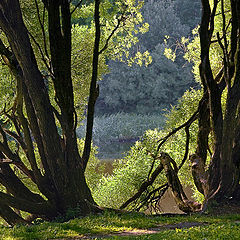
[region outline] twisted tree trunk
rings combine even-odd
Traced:
[[[201,59],[200,70],[200,75],[205,91],[207,102],[205,109],[210,109],[205,121],[210,118],[214,140],[212,150],[211,162],[206,180],[208,181],[208,189],[204,194],[207,200],[214,199],[219,202],[229,200],[235,197],[234,194],[239,187],[239,171],[240,155],[239,134],[240,120],[239,116],[240,98],[240,41],[239,37],[240,25],[240,1],[231,1],[232,28],[231,31],[231,45],[229,46],[227,41],[223,41],[226,37],[226,28],[224,6],[224,1],[221,1],[221,11],[223,22],[222,40],[218,35],[218,42],[222,49],[224,58],[223,61],[223,69],[220,82],[217,75],[214,79],[209,58],[210,47],[212,40],[214,28],[214,20],[216,13],[217,6],[219,1],[214,1],[214,6],[212,11],[208,1],[202,0],[203,12],[202,21],[200,27]],[[206,141],[201,136],[204,130],[206,139],[209,134],[210,123],[205,124],[203,121],[199,123],[199,134],[198,149],[196,153],[201,159],[204,165],[206,157],[198,151],[202,148],[206,149]],[[221,103],[222,94],[225,87],[227,90],[227,97],[225,109]]]
[[[0,26],[6,36],[11,47],[10,51],[0,40],[0,53],[16,79],[17,85],[17,94],[14,107],[9,111],[3,111],[4,116],[9,118],[15,128],[14,132],[5,128],[1,121],[0,128],[0,183],[6,188],[7,192],[0,192],[0,215],[11,225],[27,222],[11,209],[15,208],[45,219],[53,219],[60,215],[64,217],[69,209],[77,209],[79,215],[84,215],[96,210],[91,206],[95,204],[85,179],[84,172],[90,154],[83,158],[79,155],[75,130],[77,122],[76,113],[74,107],[74,100],[71,73],[71,22],[70,3],[66,0],[47,0],[43,1],[48,12],[48,21],[52,76],[59,112],[51,105],[47,89],[42,75],[38,68],[37,62],[31,45],[27,29],[24,24],[18,0],[0,2]],[[25,186],[23,182],[13,170],[11,166],[16,166],[25,175],[35,183],[39,190],[39,194],[34,193]],[[8,136],[13,137],[25,154],[28,163],[22,160],[18,153],[13,151],[8,143]],[[95,20],[99,18],[99,0],[96,0],[95,11]],[[95,45],[95,59],[98,59],[99,50],[99,40]],[[59,122],[61,129],[61,135],[58,131],[57,122]],[[95,72],[92,80],[96,82],[97,76]],[[90,97],[95,96],[95,91],[91,90]],[[100,32],[96,30],[96,35],[98,40]],[[94,68],[99,65],[95,62]],[[92,109],[90,114],[94,114]]]

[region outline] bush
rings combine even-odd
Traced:
[[[93,146],[91,151],[88,163],[86,168],[85,175],[87,183],[90,189],[93,193],[103,175],[103,168],[99,168],[100,162],[100,160],[96,157],[97,151],[97,147],[95,146]],[[78,139],[78,145],[80,154],[81,156],[84,148],[84,139]]]
[[[127,154],[126,157],[119,161],[115,161],[116,168],[114,170],[112,176],[103,176],[98,185],[93,193],[95,199],[99,205],[108,207],[119,208],[122,204],[136,193],[143,182],[147,179],[148,173],[154,159],[149,154],[149,152],[154,153],[158,147],[158,142],[162,137],[166,136],[169,131],[179,126],[191,117],[194,111],[196,111],[201,94],[201,90],[192,90],[186,92],[184,96],[179,101],[177,106],[172,108],[172,109],[166,116],[166,122],[164,130],[155,129],[146,131],[144,135],[142,136],[141,141],[137,141],[135,144]],[[183,129],[173,136],[169,140],[162,148],[161,151],[167,152],[177,163],[179,165],[183,158],[185,151],[185,131]],[[179,173],[180,180],[186,185],[194,186],[190,172],[189,162],[186,162]],[[194,153],[196,147],[197,127],[196,121],[190,128],[191,139],[190,137],[190,154]],[[163,184],[167,180],[163,172],[155,181],[154,186],[155,187]],[[153,171],[156,167],[160,163],[156,162]],[[197,194],[198,199],[201,200],[200,194]]]

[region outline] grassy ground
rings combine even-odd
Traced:
[[[108,212],[101,215],[84,217],[86,218],[75,219],[65,223],[39,223],[29,227],[23,226],[18,226],[11,228],[0,226],[0,239],[13,240],[28,240],[59,239],[101,239],[105,237],[109,239],[148,239],[152,240],[157,239],[210,239],[214,240],[219,239],[240,239],[240,215],[206,216],[193,215],[191,216],[176,216],[172,217],[162,216],[146,216],[139,214],[127,214],[119,215]]]

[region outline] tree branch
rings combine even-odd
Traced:
[[[6,157],[6,159],[0,159],[0,163],[3,162],[8,162],[9,164],[13,164],[17,167],[27,176],[34,182],[36,181],[32,171],[27,168],[25,164],[24,164],[16,153],[13,153],[9,147],[4,145],[4,144],[0,142],[0,150]]]
[[[40,45],[31,33],[28,31],[28,33],[31,38],[37,47],[40,53],[42,60],[43,61],[51,76],[54,77],[54,73],[53,73],[51,68],[48,64],[45,58],[44,54]]]
[[[166,183],[149,192],[143,201],[141,201],[140,206],[136,207],[136,211],[140,211],[140,209],[147,205],[148,208],[152,207],[153,208],[155,213],[160,209],[159,202],[161,198],[167,190],[169,187],[168,183]],[[152,205],[154,204],[155,206]]]
[[[0,183],[4,186],[6,187],[7,193],[11,194],[16,197],[22,198],[29,201],[36,202],[43,201],[43,199],[41,196],[30,191],[16,175],[12,169],[9,165],[5,163],[1,163],[0,166],[1,171],[0,174]],[[0,151],[0,158],[2,158],[4,157],[2,153]]]
[[[36,6],[38,19],[41,29],[43,37],[44,48],[46,56],[48,60],[50,59],[48,53],[47,47],[46,36],[44,27],[45,13],[45,4],[44,6],[43,15],[43,19],[41,22],[40,12],[37,0],[35,0],[35,4]]]
[[[46,201],[40,202],[33,202],[25,200],[25,199],[14,197],[2,192],[0,192],[0,203],[5,204],[9,206],[13,207],[20,210],[32,213],[32,214],[43,215],[51,216],[51,215],[55,216],[56,212],[56,209]]]
[[[119,27],[122,21],[125,20],[124,16],[124,12],[119,20],[118,18],[118,22],[114,29],[113,29],[111,33],[108,37],[104,46],[99,52],[99,55],[103,53],[103,50],[104,52],[107,48],[110,40]]]
[[[71,12],[70,14],[72,15],[81,4],[82,4],[83,0],[80,0],[79,2]]]
[[[101,34],[100,25],[100,13],[99,9],[100,5],[100,0],[95,0],[95,9],[94,13],[95,27],[95,35],[94,50],[93,54],[92,71],[92,75],[90,87],[90,91],[88,104],[87,113],[87,124],[85,141],[83,153],[82,158],[82,165],[84,170],[86,169],[87,163],[89,159],[91,148],[92,137],[92,133],[94,117],[94,109],[95,105],[99,92],[99,88],[97,85],[98,72],[99,52],[100,38]]]
[[[167,179],[170,187],[174,196],[175,201],[177,204],[180,210],[187,213],[192,212],[198,211],[201,209],[201,205],[189,200],[188,199],[183,189],[180,181],[177,175],[177,171],[172,168],[171,163],[175,161],[166,153],[164,153],[162,152],[160,156],[161,163],[163,164]]]
[[[141,195],[149,186],[153,184],[153,183],[157,177],[162,171],[163,170],[163,166],[161,163],[154,171],[149,179],[149,180],[143,182],[140,187],[138,191],[134,196],[129,199],[124,203],[120,206],[120,209],[123,209],[127,207],[130,203],[134,201],[141,196]]]
[[[0,202],[0,216],[11,226],[13,226],[17,224],[28,224],[28,222],[26,221],[16,213],[6,204]]]
[[[162,146],[170,137],[183,128],[189,126],[197,119],[199,111],[199,108],[191,117],[190,119],[178,127],[174,129],[166,136],[162,139],[157,142],[160,142],[157,148],[157,152],[159,152],[159,151]]]

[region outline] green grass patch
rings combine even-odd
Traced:
[[[188,228],[168,230],[167,229],[156,234],[136,236],[113,236],[108,239],[215,239],[240,239],[240,215],[210,216],[198,216],[200,215],[170,217],[164,216],[147,216],[140,214],[124,214],[120,215],[110,212],[105,212],[104,214],[75,219],[64,223],[48,223],[46,222],[33,225],[28,227],[26,226],[16,226],[13,228],[9,228],[2,226],[0,228],[0,239],[13,240],[28,240],[33,239],[37,240],[50,239],[60,239],[77,238],[86,235],[94,235],[98,239],[97,235],[105,235],[125,231],[130,231],[134,229],[147,229],[170,224],[174,224],[184,222],[198,222],[208,224],[200,226]]]

